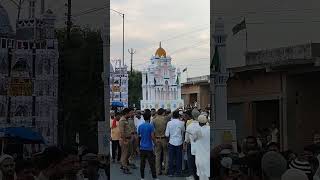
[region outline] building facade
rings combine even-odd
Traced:
[[[190,78],[187,78],[187,82],[183,83],[182,84],[181,92],[182,94],[182,99],[184,100],[184,104],[187,106],[192,106],[197,105],[197,108],[204,109],[211,106],[209,97],[210,97],[210,77],[209,75],[205,76],[202,76]]]
[[[314,43],[308,43],[300,45],[246,53],[246,65],[241,67],[230,68],[231,77],[228,82],[228,116],[236,121],[237,127],[237,133],[240,140],[249,135],[256,135],[271,127],[273,122],[275,122],[280,132],[278,141],[283,150],[291,149],[295,151],[301,151],[303,147],[312,143],[313,133],[319,130],[320,122],[317,120],[320,115],[319,106],[320,108],[320,94],[319,96],[320,86],[317,79],[320,77],[320,44]]]
[[[16,23],[16,32],[13,31],[6,11],[0,4],[0,36],[1,40],[0,53],[0,128],[9,127],[29,127],[42,134],[49,144],[57,144],[58,106],[58,61],[59,57],[58,46],[58,42],[55,36],[55,17],[52,11],[48,10],[37,16],[36,17],[34,9],[40,6],[34,1],[29,1],[29,16],[26,18],[20,17]]]
[[[162,108],[166,108],[175,109],[180,107],[184,107],[184,103],[181,97],[181,81],[180,83],[181,74],[180,69],[176,69],[171,63],[171,57],[166,55],[166,51],[162,48],[160,42],[160,46],[157,50],[154,56],[151,57],[151,64],[142,73],[142,90],[143,98],[140,103],[141,109],[153,108],[157,109]]]

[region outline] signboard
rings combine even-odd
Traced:
[[[296,59],[311,59],[312,57],[312,48],[310,43],[308,44],[300,45],[282,48],[269,49],[267,50],[259,51],[246,54],[246,63],[247,65],[260,64],[267,63],[271,63]]]
[[[10,83],[8,92],[9,96],[32,96],[33,92],[33,85],[31,80],[29,79],[22,79],[14,78],[16,79],[12,79]]]
[[[128,77],[127,68],[125,65],[124,67],[120,67],[116,68],[115,69],[114,73],[112,74],[110,78],[111,78],[110,91],[111,89],[110,96],[111,97],[110,100],[113,101],[119,101],[123,102],[124,106],[127,107],[128,105]]]

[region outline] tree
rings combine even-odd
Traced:
[[[135,105],[136,108],[140,108],[140,101],[142,98],[142,86],[141,88],[142,80],[142,73],[139,71],[135,70],[134,69],[132,73],[133,74],[129,73],[129,85],[128,89],[129,93],[128,95],[129,99],[129,106],[131,106]]]
[[[63,145],[75,144],[75,136],[76,132],[79,132],[80,138],[80,144],[87,146],[94,151],[97,151],[97,121],[103,119],[104,119],[104,87],[101,75],[103,71],[103,63],[102,44],[100,32],[93,30],[89,28],[73,27],[70,38],[71,40],[67,41],[65,29],[58,29],[56,34],[59,42],[59,49],[61,56],[59,60],[63,67],[59,73],[63,76],[62,80],[63,88],[59,93],[63,93],[62,97],[63,109],[62,126],[63,130],[59,132],[63,133]]]

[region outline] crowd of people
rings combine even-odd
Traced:
[[[76,148],[71,148],[46,147],[42,152],[35,154],[30,158],[14,158],[14,156],[7,154],[1,155],[0,160],[0,180],[109,180],[109,160],[107,156],[99,156],[95,154],[91,153],[85,148],[80,151]]]
[[[112,112],[110,121],[112,148],[112,163],[118,163],[121,165],[120,170],[125,174],[132,174],[132,169],[136,169],[135,160],[140,159],[140,172],[142,180],[145,178],[145,166],[147,160],[151,169],[152,177],[155,179],[162,175],[173,177],[185,177],[188,179],[194,179],[207,180],[210,176],[210,132],[209,119],[210,115],[208,110],[200,110],[196,108],[180,109],[173,110],[160,108],[156,111],[155,109],[146,109],[142,111],[126,108],[119,112]]]
[[[213,175],[212,179],[219,180],[320,180],[320,170],[319,166],[320,158],[320,133],[314,133],[313,140],[313,144],[306,146],[299,153],[289,150],[282,152],[281,153],[279,144],[277,140],[277,135],[278,131],[274,123],[268,132],[264,137],[259,134],[259,137],[250,136],[245,138],[241,144],[240,142],[236,150],[230,145],[221,145],[212,150],[212,161],[211,172]]]

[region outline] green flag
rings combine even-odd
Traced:
[[[246,29],[246,25],[245,18],[243,21],[233,27],[232,32],[233,30],[233,35],[237,35],[236,34],[244,29]]]
[[[214,70],[212,71],[219,72],[220,70],[220,62],[219,57],[218,48],[219,47],[215,46],[215,51],[214,56],[212,60],[210,68]]]

